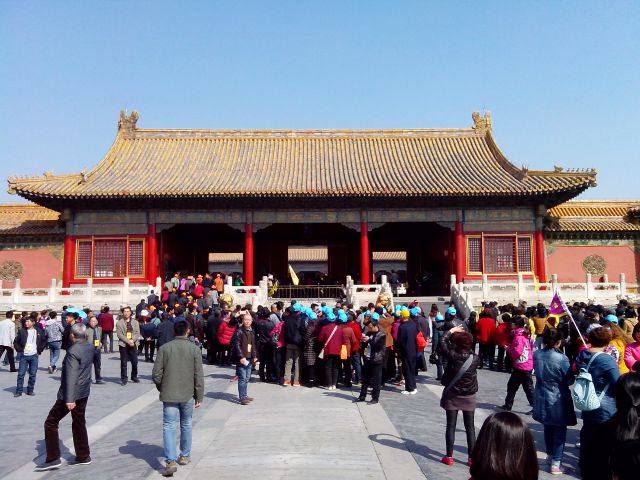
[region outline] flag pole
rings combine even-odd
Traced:
[[[569,317],[572,323],[573,323],[580,338],[585,347],[587,347],[587,344],[579,329],[577,324],[574,319],[570,311],[561,297],[560,292],[557,288],[555,294],[561,302],[562,307],[565,312]]]

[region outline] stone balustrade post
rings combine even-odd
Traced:
[[[524,280],[522,272],[518,272],[517,275],[517,292],[518,302],[523,299],[524,294],[526,293],[524,285]]]
[[[489,296],[489,284],[488,275],[483,273],[482,278],[482,295],[484,300],[488,300]]]
[[[12,299],[13,303],[18,304],[20,303],[21,293],[21,281],[19,278],[15,280],[15,284],[13,292],[13,295]]]
[[[587,272],[586,277],[586,295],[589,300],[593,299],[593,291],[592,274]]]
[[[129,305],[129,279],[130,278],[126,277],[123,279],[123,283],[121,295],[121,304],[124,305]]]
[[[605,273],[603,276],[603,283],[609,283],[609,279],[608,274]]]
[[[619,284],[620,291],[620,295],[627,295],[627,291],[626,274],[624,273],[620,273]]]
[[[85,301],[88,307],[91,303],[93,298],[93,279],[88,277],[87,281],[85,293]]]
[[[57,282],[55,278],[52,278],[50,284],[48,295],[48,300],[50,304],[51,304],[55,303],[57,286]]]
[[[159,297],[161,296],[162,290],[162,281],[161,277],[157,276],[155,282],[155,294]]]

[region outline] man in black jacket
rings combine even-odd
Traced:
[[[379,313],[373,312],[369,319],[368,330],[367,334],[362,337],[364,369],[360,394],[356,401],[361,402],[365,401],[368,387],[372,387],[371,400],[370,404],[374,404],[378,403],[382,376],[382,369],[385,362],[386,346],[386,335],[383,329],[380,328],[378,323],[380,318]]]
[[[76,458],[69,465],[87,465],[91,463],[90,452],[86,427],[85,412],[91,385],[91,373],[94,355],[92,345],[87,342],[86,328],[81,322],[71,326],[71,345],[68,349],[63,362],[61,381],[57,399],[44,423],[45,443],[47,455],[44,463],[36,467],[35,471],[45,471],[59,468],[61,464],[58,428],[60,422],[70,411],[72,416],[72,433]]]
[[[305,322],[301,314],[302,307],[299,303],[295,303],[290,307],[291,312],[283,317],[283,331],[286,348],[286,353],[285,372],[283,385],[292,385],[296,387],[301,386],[300,381],[300,373],[302,357],[302,352],[306,330]],[[292,368],[294,368],[294,376],[292,384],[291,379]]]
[[[70,339],[71,331],[72,326],[77,322],[79,318],[79,314],[76,312],[65,312],[65,326],[64,330],[62,334],[62,339],[61,348],[66,351],[72,344]]]
[[[18,355],[19,364],[18,371],[16,390],[14,397],[19,397],[22,395],[25,375],[28,369],[29,377],[27,388],[27,395],[31,396],[35,395],[34,390],[38,366],[38,358],[47,345],[46,336],[43,330],[35,327],[35,321],[30,315],[24,319],[24,327],[19,332],[14,341],[14,347]]]

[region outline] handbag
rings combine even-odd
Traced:
[[[318,356],[319,359],[324,359],[324,350],[327,345],[331,340],[335,333],[337,329],[337,325],[336,325],[331,333],[329,337],[323,346]]]
[[[342,344],[341,349],[340,357],[343,361],[348,359],[348,352],[347,345]]]
[[[473,360],[473,354],[471,354],[465,361],[454,377],[450,382],[444,389],[442,393],[441,401],[440,402],[440,406],[443,407],[444,402],[448,394],[455,385],[457,383],[470,367]]]
[[[437,364],[438,358],[436,353],[434,352],[430,354],[429,359],[429,363],[433,364]]]

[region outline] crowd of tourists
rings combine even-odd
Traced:
[[[571,385],[581,383],[588,372],[597,400],[597,408],[581,408],[583,425],[580,434],[580,466],[583,479],[636,479],[640,466],[640,330],[635,309],[624,301],[610,312],[601,306],[574,304],[566,315],[550,315],[545,306],[487,304],[464,319],[452,304],[442,313],[435,304],[425,311],[415,302],[394,305],[371,304],[357,308],[345,303],[303,305],[295,300],[288,306],[279,301],[269,306],[233,305],[224,300],[221,275],[198,276],[189,283],[178,275],[170,279],[159,296],[153,292],[133,308],[123,306],[116,317],[106,305],[96,316],[93,311],[65,308],[60,316],[55,311],[8,313],[0,325],[0,354],[18,375],[14,397],[23,395],[25,375],[29,374],[26,395],[34,395],[39,355],[49,348],[49,374],[56,374],[61,349],[66,351],[59,395],[45,422],[46,461],[39,470],[59,468],[58,423],[69,411],[73,418],[77,465],[91,463],[84,416],[93,371],[94,384],[101,385],[101,354],[114,352],[114,340],[119,350],[122,386],[138,381],[138,357],[154,363],[153,379],[159,389],[164,411],[165,475],[169,476],[190,461],[192,411],[201,404],[204,392],[202,361],[221,366],[235,365],[239,404],[250,406],[249,383],[254,370],[260,381],[290,388],[321,387],[328,389],[360,387],[356,402],[378,403],[382,386],[391,383],[405,395],[417,395],[417,377],[432,362],[436,377],[445,387],[440,400],[446,420],[444,465],[452,465],[458,412],[462,411],[471,475],[476,480],[493,478],[516,479],[537,478],[538,470],[532,434],[519,416],[510,412],[521,385],[532,410],[525,412],[542,424],[549,471],[553,474],[565,473],[562,464],[567,428],[577,423]],[[509,373],[502,412],[488,417],[476,440],[474,421],[478,390],[477,370],[485,368]],[[175,434],[179,416],[181,427],[180,453],[176,451]],[[19,355],[17,369],[13,351]],[[424,354],[431,341],[431,354]]]

